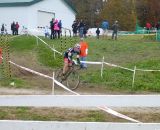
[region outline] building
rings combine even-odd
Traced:
[[[10,31],[10,27],[12,22],[15,21],[15,22],[19,22],[20,26],[20,29],[22,29],[22,27],[25,27],[29,29],[35,29],[38,27],[42,27],[49,26],[50,22],[52,18],[55,18],[59,20],[62,20],[63,26],[64,27],[70,29],[72,24],[75,19],[76,12],[72,5],[67,1],[69,0],[0,0],[0,24],[6,24],[7,26],[7,30]]]

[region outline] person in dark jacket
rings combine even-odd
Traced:
[[[55,33],[54,26],[55,22],[54,24],[55,19],[53,18],[50,22],[50,26],[51,32],[50,39],[54,39],[55,37]]]
[[[60,19],[58,23],[59,30],[58,35],[58,37],[59,39],[61,35],[62,37],[62,21]]]
[[[113,25],[112,26],[113,33],[112,34],[112,39],[113,39],[117,40],[118,30],[119,28],[118,21],[115,21]]]
[[[81,19],[78,26],[79,31],[79,35],[81,39],[82,38],[84,33],[84,23],[82,19]]]
[[[99,26],[96,31],[97,39],[99,39],[99,35],[100,33]]]
[[[11,25],[11,26],[12,35],[16,35],[15,34],[16,25],[14,21]]]
[[[72,25],[73,36],[77,36],[78,24],[75,20]]]
[[[2,24],[1,31],[1,35],[3,35],[5,30],[4,24]]]

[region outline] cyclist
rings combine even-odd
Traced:
[[[76,55],[78,65],[79,63],[80,65],[79,53],[80,55],[80,45],[79,44],[75,44],[75,46],[71,48],[68,49],[64,54],[64,60],[63,73],[63,77],[70,68],[71,66],[72,68],[73,62],[74,64],[72,57],[73,59],[73,55]]]

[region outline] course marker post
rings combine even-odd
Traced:
[[[52,95],[56,94],[55,93],[55,91],[54,88],[55,90],[54,83],[55,77],[54,79],[55,73],[53,71],[53,76],[52,89]]]
[[[134,68],[133,75],[132,88],[134,87],[135,78],[136,70],[136,65]]]
[[[103,78],[103,74],[104,66],[104,55],[102,59],[102,60],[101,73],[101,78]]]

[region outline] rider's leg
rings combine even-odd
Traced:
[[[63,71],[63,75],[65,75],[65,74],[68,70],[69,63],[67,62],[69,62],[67,58],[65,58],[64,61]]]

